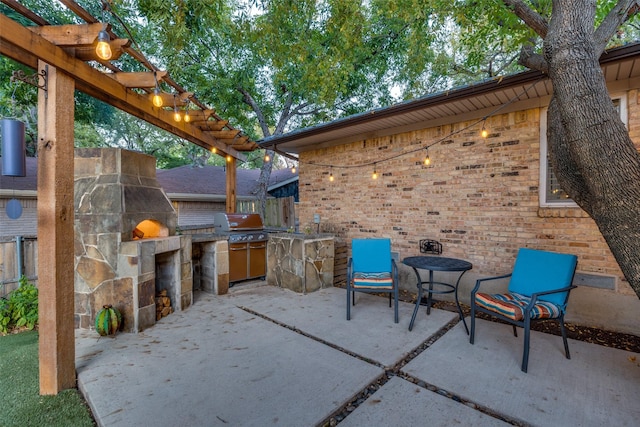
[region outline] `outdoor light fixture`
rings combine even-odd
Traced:
[[[374,166],[374,170],[372,174],[372,179],[376,180],[378,177],[378,172],[377,174],[375,163]]]
[[[486,121],[486,117],[484,121],[483,121],[481,133],[482,138],[487,138],[489,134],[488,130],[485,127]]]
[[[425,148],[426,152],[426,155],[424,160],[424,164],[425,166],[429,166],[431,163],[431,161],[428,152],[428,148],[429,147]]]
[[[174,121],[176,122],[180,122],[182,119],[182,117],[177,107],[176,102],[176,96],[174,93]]]
[[[109,42],[111,38],[103,26],[103,29],[98,33],[96,49],[96,53],[99,58],[105,61],[111,59],[112,55],[112,51]]]
[[[329,177],[329,181],[332,182],[334,181],[334,177],[332,173],[333,172],[330,172]]]
[[[13,176],[22,177],[26,176],[26,155],[25,132],[25,123],[17,119],[3,118],[0,122],[2,141],[1,145],[2,149],[2,175],[7,176]]]
[[[265,153],[264,160],[264,162],[268,162],[270,161],[270,157],[268,153]]]
[[[152,98],[152,101],[153,105],[159,108],[163,106],[163,101],[161,95],[161,91],[158,83],[157,76],[156,72],[154,70],[154,77],[155,83],[154,94]]]
[[[292,174],[295,174],[296,172],[296,168],[294,165],[291,169]]]

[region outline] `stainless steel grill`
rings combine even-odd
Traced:
[[[256,278],[264,279],[266,272],[266,243],[269,235],[264,231],[264,226],[260,215],[256,214],[224,213],[215,213],[214,218],[214,226],[218,234],[228,235],[229,245],[229,287],[233,286],[236,282]]]

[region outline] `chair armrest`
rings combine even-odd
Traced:
[[[511,277],[512,273],[511,273],[503,275],[499,276],[478,279],[475,286],[472,290],[471,293],[472,299],[482,283],[487,281],[503,279],[506,278]]]
[[[539,296],[544,295],[566,292],[570,292],[573,289],[578,287],[574,285],[570,285],[570,286],[554,290],[544,291],[542,292],[532,293],[530,303],[524,308],[525,312],[526,310],[530,310],[535,304]]]

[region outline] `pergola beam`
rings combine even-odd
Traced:
[[[222,155],[228,154],[244,162],[246,157],[235,149],[218,140],[190,123],[174,122],[171,112],[153,107],[146,95],[139,94],[128,89],[117,81],[70,55],[61,48],[51,43],[46,39],[22,26],[4,15],[0,14],[0,54],[10,57],[18,62],[35,68],[38,58],[75,77],[77,89],[106,103],[111,105],[208,150],[215,148]]]

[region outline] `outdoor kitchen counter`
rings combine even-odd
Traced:
[[[270,233],[267,248],[267,284],[285,288],[302,293],[313,292],[319,289],[333,286],[334,266],[334,236],[329,234]]]
[[[222,240],[228,240],[229,236],[228,234],[226,235],[214,233],[206,233],[204,234],[193,234],[192,237],[192,243],[212,242]]]

